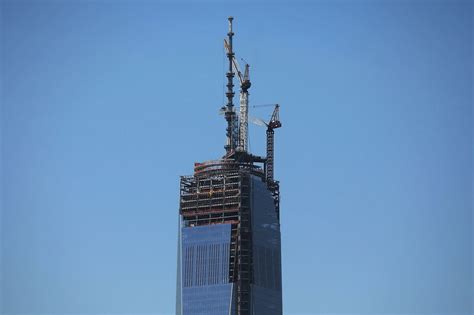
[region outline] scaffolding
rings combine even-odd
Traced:
[[[233,160],[224,160],[210,161],[203,163],[195,163],[195,172],[193,176],[182,176],[180,183],[180,213],[182,217],[184,227],[191,227],[216,224],[231,224],[231,244],[229,266],[229,282],[235,283],[237,314],[247,314],[250,310],[250,285],[252,281],[252,244],[250,199],[251,189],[251,175],[256,176],[264,180],[265,175],[262,169],[250,163],[240,163]],[[274,194],[276,203],[279,199],[278,193]],[[278,190],[278,183],[274,181],[273,186]]]

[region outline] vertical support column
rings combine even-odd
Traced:
[[[251,293],[250,286],[252,279],[252,240],[250,206],[251,190],[251,176],[247,173],[241,173],[240,180],[241,201],[240,208],[239,232],[237,242],[238,246],[237,265],[238,272],[237,283],[237,315],[250,315],[251,309]]]

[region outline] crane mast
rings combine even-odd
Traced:
[[[266,165],[266,180],[268,184],[272,184],[274,181],[274,129],[281,128],[281,123],[279,119],[279,106],[280,105],[276,104],[270,120],[267,125],[267,129],[266,133],[267,137],[267,154],[266,160],[267,158]]]
[[[267,183],[271,183],[273,181],[274,177],[274,130],[271,128],[267,128],[266,133],[266,173],[266,181]]]
[[[249,95],[248,90],[251,84],[249,80],[249,66],[247,63],[245,66],[245,72],[243,82],[241,80],[240,104],[240,109],[239,132],[239,150],[241,151],[248,152],[248,113]]]

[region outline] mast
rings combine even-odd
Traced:
[[[247,63],[245,66],[245,70],[243,79],[239,73],[239,78],[241,82],[240,103],[239,138],[239,144],[238,149],[244,152],[248,152],[248,113],[249,95],[248,90],[251,85],[249,78],[249,66]]]
[[[227,90],[226,94],[227,100],[227,104],[225,110],[225,118],[227,122],[226,136],[227,138],[225,147],[227,155],[234,151],[236,147],[236,141],[237,141],[235,133],[236,125],[236,121],[233,102],[234,93],[233,88],[234,87],[233,80],[234,75],[233,66],[234,53],[232,49],[233,45],[232,40],[234,34],[232,30],[232,24],[233,18],[232,16],[228,18],[229,24],[228,40],[229,48],[227,52],[227,56],[229,61],[228,66],[228,72],[226,73],[227,81]]]
[[[235,135],[236,139],[236,151],[241,152],[248,152],[248,102],[249,104],[248,95],[249,95],[248,90],[251,86],[251,83],[249,77],[249,66],[250,65],[246,64],[244,74],[242,74],[239,64],[234,56],[232,60],[233,68],[236,73],[238,78],[240,82],[240,106],[239,121],[238,134]],[[224,39],[224,46],[227,52],[230,52],[230,46],[226,39]]]
[[[279,109],[280,105],[276,104],[270,120],[267,125],[267,129],[266,133],[267,137],[267,147],[266,176],[266,180],[269,185],[272,185],[274,182],[274,129],[280,128],[282,125],[279,119]]]

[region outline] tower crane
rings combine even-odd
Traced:
[[[274,104],[275,107],[271,117],[268,123],[260,119],[256,118],[252,118],[252,122],[258,125],[263,125],[267,127],[266,134],[266,153],[265,174],[267,185],[271,186],[275,183],[274,180],[274,129],[280,128],[282,125],[279,119],[279,104]]]
[[[244,73],[243,75],[241,71],[238,63],[234,55],[232,55],[232,63],[240,82],[240,106],[239,133],[237,151],[248,152],[248,108],[249,101],[248,94],[249,96],[248,89],[252,86],[249,78],[249,65],[246,63]],[[224,41],[224,45],[227,53],[231,52],[231,48],[229,44],[225,38]]]
[[[279,106],[280,105],[276,104],[270,120],[267,125],[267,129],[266,133],[267,139],[267,153],[266,174],[266,178],[268,184],[273,183],[274,179],[274,129],[280,128],[282,125],[279,119]]]

